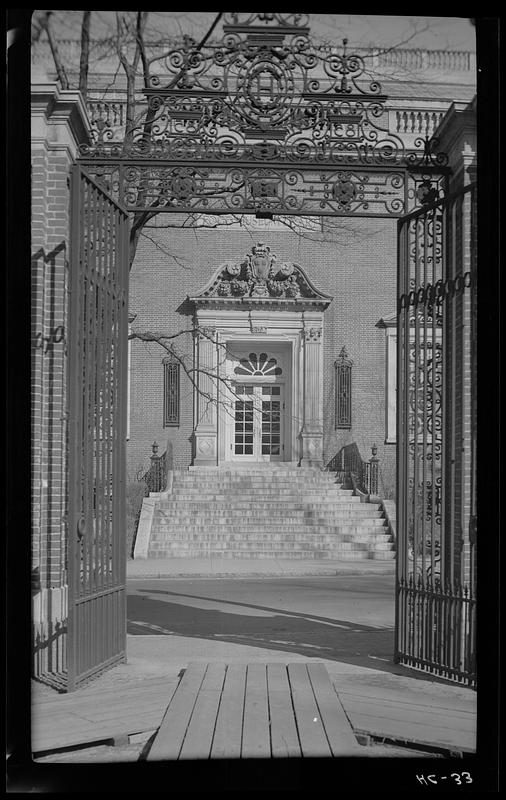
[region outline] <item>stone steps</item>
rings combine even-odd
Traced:
[[[171,492],[179,498],[190,500],[202,498],[209,500],[225,500],[231,497],[236,498],[242,494],[245,500],[254,496],[256,500],[265,497],[272,500],[277,500],[281,498],[294,501],[301,498],[304,502],[314,500],[334,500],[338,502],[360,503],[360,497],[351,494],[345,494],[327,489],[323,491],[320,489],[310,490],[306,489],[285,491],[272,488],[260,491],[240,491],[233,489],[229,489],[221,491],[207,491],[203,489],[178,489],[176,485]]]
[[[343,515],[360,515],[373,517],[383,513],[379,504],[338,502],[334,504],[328,503],[290,502],[289,504],[278,500],[263,501],[244,501],[238,498],[233,504],[229,503],[225,506],[212,505],[204,507],[203,503],[197,500],[185,501],[175,499],[160,501],[159,506],[164,512],[172,513],[177,509],[181,511],[185,508],[200,513],[208,515],[212,513],[220,514],[229,513],[236,514],[246,510],[252,515],[258,514],[264,517],[269,514],[282,514],[284,518],[288,516],[298,516],[305,515],[311,517],[321,514],[333,514],[337,511]]]
[[[314,529],[321,527],[325,529],[335,530],[341,528],[364,528],[368,530],[372,528],[381,528],[385,526],[385,520],[380,517],[370,518],[359,517],[355,519],[349,517],[344,520],[338,517],[331,520],[321,520],[317,519],[307,520],[302,519],[293,521],[269,518],[261,519],[255,519],[236,517],[232,519],[223,519],[208,517],[201,515],[197,517],[182,517],[178,514],[173,517],[159,514],[157,520],[160,526],[169,525],[175,525],[183,527],[215,528],[219,529],[231,526],[237,530],[246,530],[250,528],[262,528],[268,530],[278,529],[287,531],[293,528],[309,528]]]
[[[305,516],[309,519],[321,516],[334,518],[336,514],[345,517],[376,517],[381,513],[377,508],[368,509],[366,504],[318,503],[285,503],[281,501],[269,501],[256,503],[237,501],[233,503],[233,498],[228,501],[221,500],[215,501],[199,501],[177,500],[159,503],[157,507],[163,515],[171,515],[189,512],[202,515],[207,518],[214,513],[221,517],[228,514],[237,518],[242,518],[256,515],[265,520],[281,513],[284,518]],[[286,513],[282,514],[282,508],[286,508]]]
[[[207,527],[214,526],[223,528],[231,526],[239,530],[245,530],[249,527],[263,528],[267,530],[297,528],[314,528],[320,526],[332,530],[353,527],[363,528],[384,527],[386,521],[380,517],[328,517],[316,517],[312,519],[273,517],[249,517],[245,519],[239,516],[233,517],[221,517],[201,514],[197,515],[185,514],[172,515],[168,514],[159,514],[157,520],[160,526],[170,525]]]
[[[191,468],[186,472],[175,472],[171,497],[156,502],[147,556],[155,558],[250,558],[345,559],[366,558],[389,559],[394,557],[392,541],[379,503],[363,503],[350,489],[343,489],[332,474],[309,468],[302,470],[293,466],[274,467],[270,465],[250,468],[241,465],[239,469],[208,467]]]
[[[185,486],[204,487],[222,486],[243,487],[253,487],[257,488],[268,487],[272,482],[271,478],[260,477],[256,478],[226,479],[204,479],[200,480],[192,476],[191,478],[173,478],[173,485],[179,487]],[[322,487],[335,489],[348,493],[352,493],[351,489],[343,488],[342,484],[339,484],[331,480],[325,481],[313,479],[286,479],[275,477],[275,483],[276,487],[290,489],[296,488],[300,486],[311,487]]]
[[[329,482],[315,481],[294,480],[283,481],[276,478],[270,479],[239,481],[218,480],[206,481],[173,479],[173,486],[178,489],[181,488],[192,489],[215,489],[218,487],[230,488],[261,489],[267,489],[272,486],[276,491],[297,491],[301,488],[304,488],[313,490],[337,492],[351,495],[354,491],[349,488],[345,488],[340,484]]]
[[[322,470],[312,467],[300,467],[292,463],[286,462],[256,463],[258,464],[235,462],[232,464],[217,466],[205,465],[207,466],[191,466],[186,470],[175,470],[175,474],[194,475],[200,475],[204,474],[209,475],[229,474],[235,477],[242,474],[249,475],[268,475],[273,473],[299,476],[304,475],[312,476],[316,475],[331,476],[333,473]]]
[[[286,532],[278,531],[270,533],[263,531],[250,531],[246,533],[241,532],[236,534],[226,531],[184,531],[176,530],[170,531],[157,531],[151,538],[150,547],[155,543],[168,545],[172,542],[193,544],[201,542],[212,543],[225,543],[229,542],[242,543],[249,543],[253,542],[262,544],[277,543],[281,546],[284,543],[295,543],[311,545],[321,544],[329,547],[336,547],[342,544],[368,544],[381,549],[382,545],[391,547],[391,538],[387,533],[379,535],[366,532],[352,532],[346,531],[332,534],[324,531],[308,531]]]
[[[203,548],[193,548],[186,546],[183,551],[168,551],[165,547],[161,550],[150,550],[148,558],[191,558],[200,559],[211,558],[218,559],[222,558],[253,559],[280,559],[320,560],[327,559],[332,560],[353,561],[365,559],[384,560],[392,560],[396,557],[392,550],[387,551],[375,550],[348,550],[307,548],[299,551],[292,550],[286,547],[276,550],[261,550],[257,547],[253,550],[239,549],[225,549],[213,548],[212,552],[207,551]]]
[[[334,535],[322,532],[309,533],[305,532],[290,533],[282,532],[267,533],[260,531],[252,531],[247,534],[240,533],[236,534],[221,531],[199,532],[186,532],[176,531],[168,533],[166,537],[160,530],[151,541],[151,547],[155,544],[160,545],[189,543],[195,545],[201,543],[230,543],[249,545],[253,543],[270,547],[275,544],[306,545],[310,546],[317,545],[349,549],[356,544],[362,546],[372,542],[381,549],[390,548],[391,538],[388,534],[378,535]]]

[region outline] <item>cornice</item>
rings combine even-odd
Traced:
[[[439,141],[440,146],[448,153],[454,144],[459,138],[466,134],[473,136],[476,134],[476,97],[469,103],[453,102],[439,124],[433,134]]]
[[[294,312],[317,310],[322,311],[328,307],[333,297],[326,300],[300,297],[295,298],[253,297],[224,297],[214,296],[206,297],[198,296],[192,297],[188,296],[188,300],[194,303],[197,309],[250,311],[255,310],[272,310]]]
[[[45,83],[34,83],[31,87],[31,106],[33,114],[43,114],[47,123],[59,123],[63,122],[67,124],[77,145],[82,144],[90,144],[92,140],[90,132],[91,125],[86,106],[80,91],[60,89],[56,83],[47,82]]]

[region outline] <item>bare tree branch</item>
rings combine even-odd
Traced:
[[[65,68],[60,55],[59,49],[52,32],[51,25],[51,20],[52,12],[48,12],[38,20],[41,31],[45,30],[52,54],[56,70],[57,75],[63,89],[67,91],[70,87]]]
[[[31,40],[32,44],[37,43],[40,39],[42,32],[46,29],[50,16],[54,13],[51,11],[35,11],[32,16],[31,25]]]
[[[141,228],[154,216],[153,211],[148,210],[141,212],[135,212],[132,222],[130,237],[130,265],[132,265],[135,255],[138,243]],[[142,60],[144,88],[149,88],[150,80],[149,62],[146,56],[143,34],[143,26],[140,26],[138,20],[136,40],[139,56]],[[156,117],[156,112],[152,107],[148,107],[143,128],[143,136],[146,137],[150,135],[153,123]],[[196,49],[200,50],[204,45],[221,18],[222,13],[220,12],[199,44]],[[133,112],[129,115],[127,110],[127,128],[130,124],[130,137],[133,137]],[[169,86],[175,86],[184,74],[185,71],[183,67],[171,82]],[[141,189],[141,197],[146,193],[146,186]],[[130,102],[132,107],[136,98],[132,96]]]
[[[188,265],[184,264],[176,255],[165,248],[158,242],[150,236],[145,232],[145,228],[150,226],[146,226],[141,230],[139,232],[140,236],[147,239],[154,244],[157,249],[165,255],[171,258],[182,268],[186,270],[192,269]],[[177,225],[172,227],[178,227]]]
[[[190,328],[173,334],[158,333],[149,331],[132,331],[127,338],[131,340],[137,340],[149,343],[156,343],[174,358],[181,366],[199,396],[203,398],[210,404],[222,406],[229,413],[226,399],[217,397],[217,393],[213,394],[204,390],[198,380],[198,375],[204,375],[212,379],[216,387],[221,386],[232,392],[234,384],[233,380],[219,373],[219,366],[224,362],[219,360],[217,372],[200,366],[195,366],[193,362],[193,355],[189,356],[181,353],[174,347],[171,341],[180,337],[185,334],[197,335],[207,339],[217,346],[218,352],[221,347],[225,358],[226,352],[226,345],[218,342],[203,329],[198,327]]]
[[[88,80],[90,35],[90,23],[91,11],[85,10],[83,13],[83,18],[81,32],[81,49],[79,75],[79,89],[86,101]]]

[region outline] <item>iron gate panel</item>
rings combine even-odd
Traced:
[[[68,582],[69,588],[67,666],[69,691],[125,657],[126,625],[125,576],[126,570],[125,475],[127,347],[128,333],[128,215],[78,166],[74,166],[72,174],[70,301],[69,400],[69,473]]]
[[[476,187],[472,185],[439,202],[399,220],[397,454],[398,462],[397,513],[398,529],[396,601],[396,661],[470,683],[475,683],[476,556],[475,479],[475,443],[476,421],[475,394],[476,296]]]

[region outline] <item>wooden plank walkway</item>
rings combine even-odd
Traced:
[[[455,708],[441,699],[439,703],[434,699],[430,705],[420,702],[413,698],[401,700],[398,694],[384,689],[379,692],[377,688],[362,687],[360,692],[340,687],[339,697],[355,731],[379,738],[385,738],[400,742],[413,742],[468,753],[476,752],[476,710],[472,708]]]
[[[198,662],[189,665],[171,699],[146,760],[170,760],[221,758],[335,757],[359,754],[360,747],[323,663],[266,664],[209,664]]]
[[[95,687],[83,689],[82,692],[43,697],[32,704],[32,723],[31,728],[32,752],[37,753],[90,743],[157,729],[173,694],[179,683],[175,676],[172,680],[156,678],[109,690],[97,691]]]

